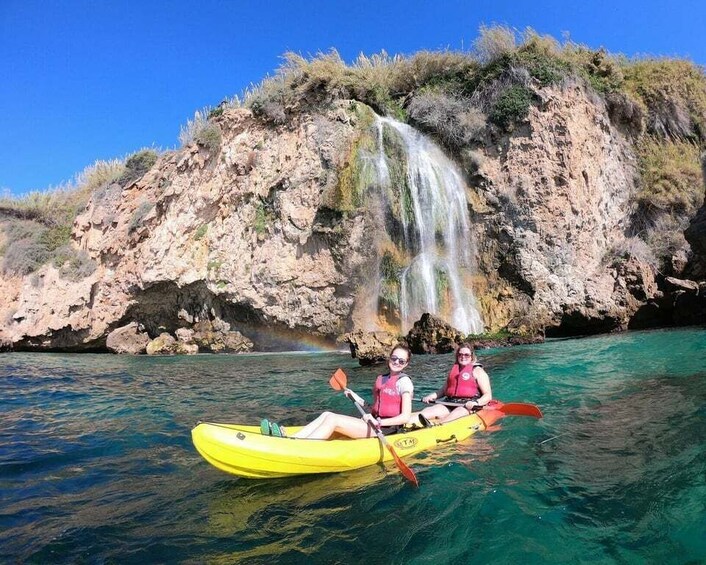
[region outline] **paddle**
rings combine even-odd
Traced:
[[[524,416],[538,418],[542,418],[542,412],[536,405],[528,403],[521,403],[517,402],[509,403],[505,403],[493,400],[486,406],[488,408],[497,410],[507,415]],[[454,407],[460,407],[464,406],[464,403],[437,400],[430,403]],[[414,401],[423,402],[420,398],[413,398]],[[485,406],[479,408],[485,408]]]
[[[379,440],[388,450],[391,454],[395,463],[405,478],[418,488],[419,484],[415,474],[400,458],[380,430],[368,422],[369,425]],[[330,386],[335,390],[340,391],[350,390],[347,387],[347,376],[343,370],[338,368],[333,374],[329,382]],[[354,404],[363,417],[367,412],[356,402],[351,398]]]

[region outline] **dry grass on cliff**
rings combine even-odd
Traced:
[[[656,257],[663,262],[681,248],[685,246],[684,231],[704,200],[704,182],[700,159],[700,148],[695,142],[686,140],[678,141],[669,141],[656,136],[644,136],[638,143],[640,174],[639,191],[635,199],[636,207],[633,217],[633,231],[646,241]]]
[[[99,160],[78,173],[73,180],[58,187],[49,189],[45,191],[33,191],[21,197],[15,198],[7,196],[0,199],[0,213],[13,217],[32,220],[48,225],[59,225],[73,220],[80,209],[84,207],[90,196],[96,189],[108,183],[116,181],[125,171],[125,160],[114,159],[109,161]]]
[[[27,275],[52,259],[62,270],[62,274],[72,277],[76,274],[82,276],[91,270],[91,261],[86,257],[77,255],[69,246],[73,222],[95,190],[121,177],[125,171],[125,161],[116,159],[108,161],[97,161],[78,174],[72,182],[44,192],[34,191],[19,198],[4,197],[0,199],[0,227],[4,234],[5,243],[0,250],[2,272],[7,275]]]
[[[652,222],[661,216],[667,215],[692,217],[704,201],[704,187],[700,159],[700,149],[696,143],[689,141],[666,141],[647,135],[639,143],[641,181],[637,202],[644,214],[646,222]]]
[[[647,129],[653,134],[672,139],[690,139],[704,141],[706,137],[706,77],[702,68],[689,61],[663,58],[659,59],[650,58],[631,62],[624,65],[624,90],[643,104],[647,117]]]

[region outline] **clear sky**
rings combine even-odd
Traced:
[[[0,0],[0,195],[7,190],[16,195],[61,184],[98,159],[121,158],[147,145],[165,149],[177,146],[180,127],[198,110],[238,93],[277,69],[286,50],[308,55],[335,48],[348,63],[361,52],[369,54],[380,52],[409,54],[422,49],[469,49],[481,24],[503,24],[522,30],[528,26],[561,40],[567,32],[573,41],[614,53],[687,57],[701,65],[706,65],[706,0],[573,0],[327,0]]]

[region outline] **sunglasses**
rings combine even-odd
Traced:
[[[407,359],[398,357],[396,356],[391,356],[389,359],[390,363],[395,364],[402,364],[402,365],[407,363]]]
[[[472,354],[468,353],[459,353],[457,356],[460,358],[467,358],[472,357]]]

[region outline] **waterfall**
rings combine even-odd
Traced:
[[[407,331],[425,312],[436,314],[464,333],[480,333],[485,329],[467,280],[473,273],[472,239],[463,177],[458,168],[431,140],[411,127],[394,119],[377,117],[376,122],[376,155],[369,155],[367,162],[375,167],[375,182],[382,193],[389,222],[401,223],[402,241],[394,242],[404,260],[399,270],[399,285],[398,308],[403,332]],[[386,151],[384,140],[385,128],[391,128],[407,168],[393,178],[391,171],[395,164]]]

